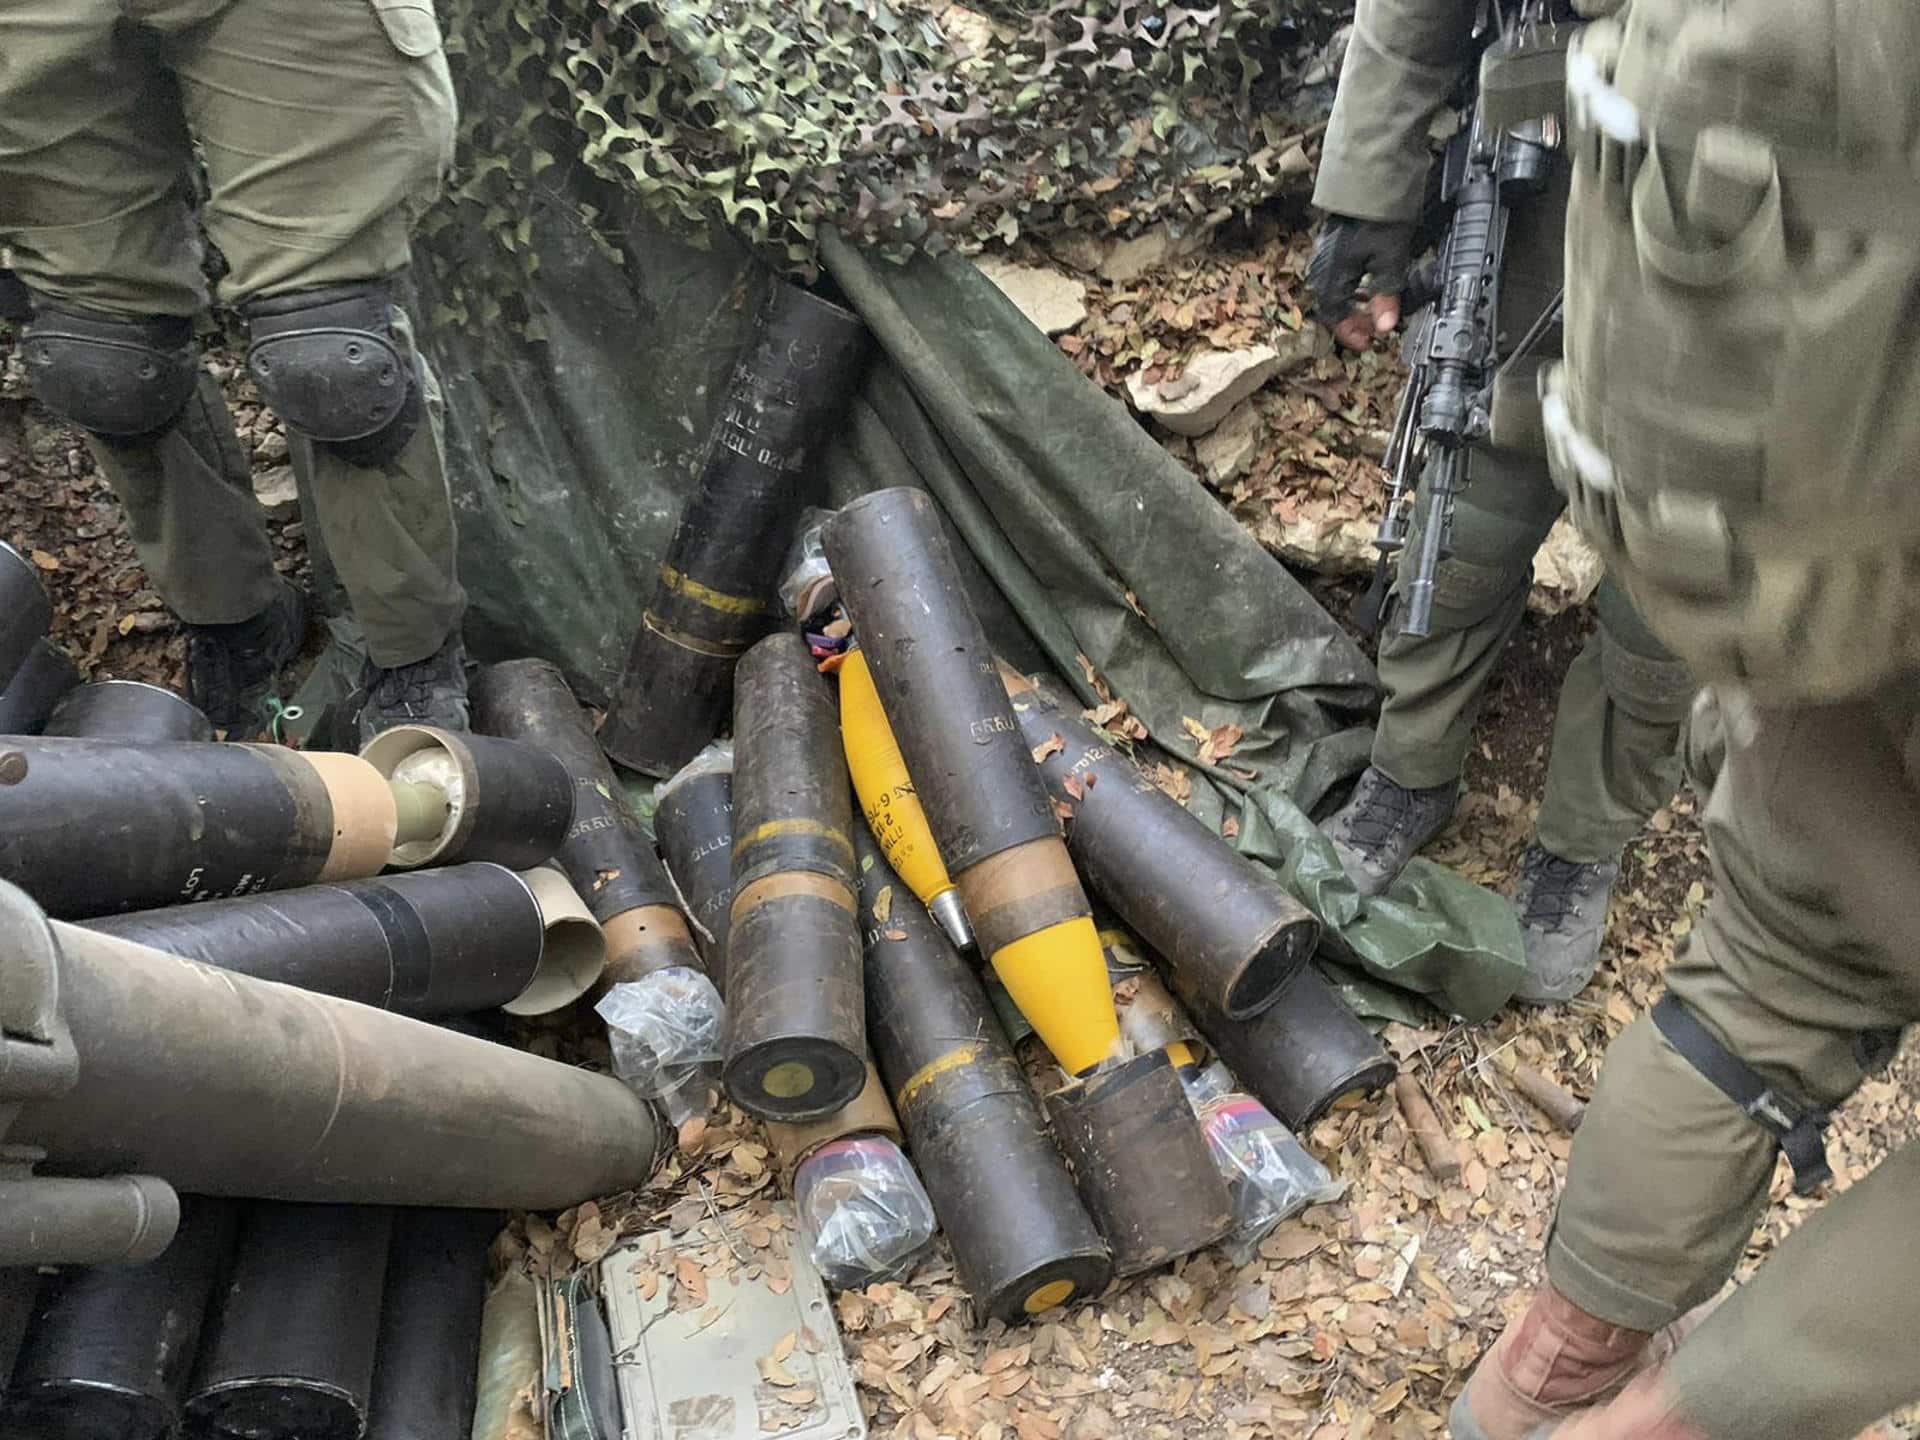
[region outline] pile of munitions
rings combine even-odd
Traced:
[[[465,1436],[472,1415],[487,1248],[508,1210],[554,1210],[645,1184],[675,1133],[692,1146],[721,1094],[765,1124],[813,1266],[841,1287],[909,1273],[943,1231],[979,1321],[1019,1321],[1215,1243],[1245,1252],[1281,1217],[1336,1190],[1290,1130],[1392,1078],[1391,1061],[1312,968],[1317,923],[1282,887],[1154,786],[1053,681],[1014,673],[990,652],[930,498],[907,488],[859,498],[821,526],[806,613],[779,620],[775,584],[805,503],[809,457],[848,401],[868,346],[857,320],[819,297],[776,285],[640,629],[617,697],[599,732],[558,669],[537,658],[494,664],[474,680],[472,735],[402,725],[350,755],[220,741],[181,696],[124,681],[86,685],[45,637],[51,609],[30,564],[0,546],[0,1334],[1,1413],[58,1436],[163,1437],[183,1426],[247,1437]],[[499,1016],[554,1016],[580,1001],[603,1021],[612,1076],[515,1049]],[[655,780],[650,835],[633,773]]]

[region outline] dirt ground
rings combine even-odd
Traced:
[[[1444,1410],[1473,1362],[1533,1281],[1570,1140],[1515,1091],[1504,1063],[1531,1065],[1581,1097],[1590,1094],[1607,1041],[1655,997],[1661,972],[1711,892],[1696,797],[1682,793],[1631,848],[1610,917],[1605,964],[1595,985],[1572,1006],[1510,1011],[1484,1027],[1392,1027],[1388,1042],[1432,1097],[1464,1161],[1457,1179],[1436,1181],[1388,1097],[1330,1115],[1305,1138],[1347,1187],[1346,1196],[1280,1228],[1243,1268],[1208,1252],[1054,1319],[1018,1330],[975,1330],[949,1265],[937,1261],[906,1283],[840,1296],[837,1311],[875,1433],[924,1440],[1105,1440],[1118,1436],[1409,1440],[1444,1433]],[[0,536],[35,558],[56,601],[55,637],[89,674],[182,683],[185,644],[138,566],[117,508],[78,437],[28,404],[16,368],[0,380]],[[1587,615],[1529,616],[1488,697],[1458,817],[1430,853],[1493,888],[1507,890],[1539,794],[1558,683],[1584,637]],[[1310,503],[1355,509],[1376,494],[1366,439],[1391,376],[1315,372],[1312,391],[1275,397],[1253,474],[1223,498],[1257,535],[1274,515]],[[775,1186],[762,1137],[751,1123],[729,1113],[696,1156],[678,1158],[651,1190],[522,1226],[526,1243],[551,1264],[602,1254],[613,1235],[654,1225],[688,1204],[761,1214]],[[1841,1185],[1858,1180],[1889,1147],[1914,1138],[1920,1070],[1910,1049],[1889,1078],[1869,1084],[1837,1120],[1832,1146]],[[262,482],[285,465],[285,439],[224,357],[218,357]],[[1297,238],[1272,230],[1222,264],[1247,266],[1234,283],[1279,279],[1260,304],[1277,305],[1301,253]],[[1750,1264],[1816,1207],[1788,1196],[1783,1173]],[[283,570],[303,565],[301,523],[286,510],[274,522]],[[1099,296],[1086,335],[1100,380],[1099,340],[1114,311]],[[1177,277],[1183,305],[1210,282],[1202,275]],[[1321,585],[1337,613],[1354,582]]]

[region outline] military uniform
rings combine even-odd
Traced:
[[[200,226],[227,262],[220,298],[242,311],[254,340],[248,368],[288,426],[293,463],[378,666],[405,666],[435,653],[456,629],[463,607],[433,386],[389,283],[407,265],[409,222],[434,197],[451,154],[456,109],[437,24],[429,0],[13,0],[0,7],[0,241],[35,302],[23,349],[28,375],[43,400],[90,432],[96,458],[124,504],[140,558],[168,604],[189,626],[229,626],[259,615],[282,591],[242,450],[217,385],[199,368],[191,326],[207,304]],[[206,170],[205,205],[191,204],[196,154]]]
[[[1535,552],[1565,505],[1540,458],[1487,445],[1471,453],[1469,487],[1455,503],[1450,555],[1437,571],[1432,634],[1422,639],[1394,629],[1381,642],[1378,666],[1387,692],[1373,755],[1375,766],[1401,786],[1418,789],[1457,782],[1488,681],[1524,614]],[[1603,580],[1597,603],[1598,627],[1562,685],[1538,826],[1539,842],[1556,856],[1579,862],[1611,861],[1678,784],[1678,735],[1694,687],[1685,670],[1642,624],[1616,584]],[[1420,217],[1431,161],[1430,126],[1471,65],[1478,0],[1361,0],[1324,146],[1313,203],[1333,215],[1409,224]],[[1507,346],[1515,344],[1560,288],[1563,175],[1547,192],[1514,208],[1503,267],[1500,324]]]
[[[1809,1189],[1824,1166],[1821,1121],[1886,1058],[1920,1006],[1920,691],[1909,611],[1920,539],[1914,315],[1920,295],[1920,10],[1901,0],[1840,6],[1793,0],[1634,0],[1622,16],[1584,34],[1567,70],[1574,171],[1566,363],[1550,380],[1544,417],[1555,469],[1579,522],[1647,616],[1715,689],[1689,748],[1690,761],[1717,770],[1705,819],[1714,896],[1667,976],[1669,996],[1616,1040],[1576,1140],[1546,1259],[1551,1287],[1480,1367],[1455,1416],[1455,1434],[1508,1440],[1602,1372],[1618,1381],[1632,1346],[1720,1289],[1740,1260],[1784,1149]],[[1670,1364],[1568,1435],[1842,1440],[1920,1393],[1920,1266],[1912,1236],[1920,1147],[1907,1146],[1817,1216],[1679,1347]],[[1549,1357],[1571,1337],[1582,1367]]]

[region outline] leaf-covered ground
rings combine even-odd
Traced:
[[[1605,964],[1593,988],[1569,1007],[1511,1011],[1486,1027],[1394,1027],[1388,1040],[1434,1103],[1459,1166],[1457,1178],[1437,1180],[1390,1097],[1331,1115],[1306,1138],[1348,1187],[1345,1197],[1279,1229],[1244,1268],[1207,1253],[1067,1313],[1019,1330],[975,1330],[949,1264],[933,1263],[906,1283],[838,1297],[837,1313],[876,1434],[926,1440],[1099,1440],[1122,1436],[1410,1440],[1443,1433],[1445,1405],[1533,1279],[1570,1140],[1517,1090],[1510,1067],[1537,1070],[1580,1097],[1589,1094],[1608,1040],[1646,1006],[1709,892],[1695,796],[1682,793],[1631,848],[1610,917]],[[137,565],[116,507],[77,436],[28,404],[15,373],[0,385],[0,536],[36,558],[56,602],[55,636],[90,674],[181,683],[184,643]],[[1136,282],[1091,287],[1089,319],[1061,344],[1091,376],[1116,389],[1132,367],[1175,364],[1195,344],[1239,344],[1301,325],[1303,236],[1273,220]],[[1398,383],[1390,360],[1377,356],[1324,358],[1262,393],[1256,455],[1220,495],[1252,532],[1282,551],[1277,528],[1309,517],[1366,525],[1380,494],[1375,467]],[[532,1264],[563,1266],[598,1258],[624,1233],[718,1218],[728,1243],[711,1248],[712,1267],[778,1267],[786,1239],[768,1209],[777,1187],[762,1134],[731,1111],[646,1191],[517,1225],[507,1248]],[[1496,677],[1467,771],[1468,795],[1433,856],[1498,889],[1508,888],[1537,803],[1558,682],[1584,637],[1584,611],[1530,616]],[[1910,1050],[1888,1078],[1870,1083],[1836,1121],[1832,1150],[1843,1186],[1919,1129],[1920,1070]],[[285,439],[233,370],[219,357],[260,477],[285,463]],[[1814,1206],[1789,1196],[1784,1175],[1747,1259],[1755,1263]],[[297,574],[305,562],[298,519],[275,522],[282,568]],[[695,1272],[662,1277],[695,1298],[707,1282]],[[1355,585],[1322,584],[1330,605],[1344,605]],[[772,1356],[762,1376],[778,1387],[783,1359]]]

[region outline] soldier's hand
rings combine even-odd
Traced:
[[[1374,336],[1393,332],[1400,320],[1400,294],[1407,281],[1414,227],[1411,223],[1385,222],[1329,214],[1322,225],[1306,277],[1316,296],[1316,314],[1349,349],[1366,349]],[[1354,295],[1368,279],[1368,303],[1366,311],[1355,310]]]

